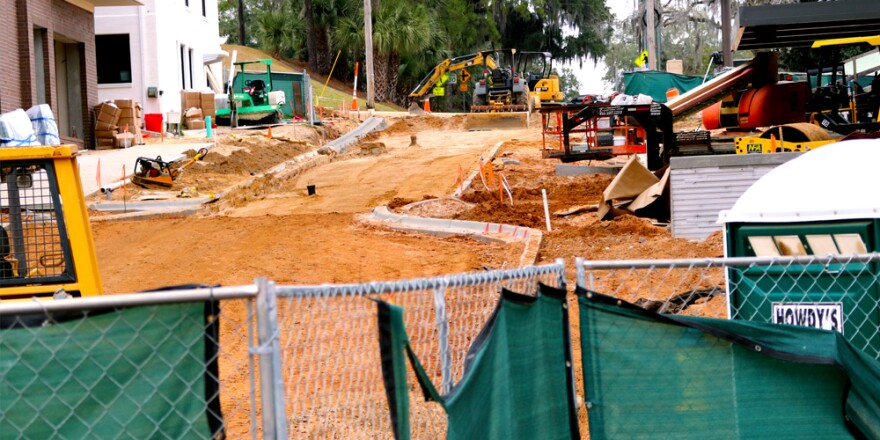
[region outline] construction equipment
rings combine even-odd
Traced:
[[[880,35],[865,37],[854,37],[815,41],[811,48],[820,50],[820,60],[831,59],[830,64],[807,70],[810,95],[808,108],[810,122],[821,126],[831,131],[845,135],[858,131],[868,132],[880,129],[880,89],[880,72],[875,71],[869,92],[865,92],[857,80],[857,72],[853,71],[848,82],[846,69],[837,56],[840,48],[849,46],[867,44],[875,47],[875,53],[880,45]]]
[[[207,148],[201,148],[195,155],[187,159],[171,162],[164,162],[160,155],[154,159],[143,157],[137,158],[135,165],[134,172],[131,178],[132,183],[145,188],[155,187],[164,188],[171,188],[174,182],[180,175],[184,169],[196,162],[204,159],[208,152]]]
[[[517,53],[516,49],[497,49],[479,52],[479,56],[486,58],[492,57],[498,65],[494,68],[489,68],[484,61],[484,76],[475,84],[471,112],[491,112],[532,111],[531,98],[527,79],[522,73],[516,69]]]
[[[102,294],[102,284],[99,276],[96,255],[77,163],[77,148],[71,145],[11,148],[0,148],[0,300],[40,297],[88,296]]]
[[[461,79],[461,84],[467,84],[470,74],[466,69],[472,66],[484,65],[490,69],[495,69],[497,65],[491,56],[484,57],[479,53],[475,53],[446,59],[437,64],[432,70],[415,88],[408,96],[412,103],[435,96],[441,96],[445,95],[445,86],[454,72],[461,71],[458,75]]]
[[[725,82],[731,86],[715,87],[710,85],[714,80],[668,103],[676,117],[683,113],[680,109],[692,110],[699,107],[691,104],[698,102],[710,102],[711,95],[703,93],[689,101],[684,99],[695,91],[710,89],[723,93],[721,100],[702,112],[703,124],[706,129],[724,128],[751,129],[792,123],[809,122],[836,133],[844,135],[857,131],[870,132],[880,129],[880,91],[880,76],[874,75],[875,88],[872,83],[868,92],[864,91],[856,76],[866,70],[847,72],[845,65],[837,60],[831,52],[843,46],[859,44],[880,45],[880,36],[817,41],[813,45],[813,49],[820,49],[820,65],[807,71],[806,81],[796,81],[793,75],[781,77],[786,80],[776,82],[779,77],[769,80],[767,73],[777,73],[775,58],[769,63],[754,63],[757,59],[735,70],[739,70],[741,79],[736,81],[726,79],[733,71],[724,76]],[[751,83],[747,88],[744,79],[748,79]]]
[[[520,52],[517,58],[517,71],[524,72],[531,97],[532,108],[536,109],[541,107],[542,104],[557,103],[561,103],[564,99],[564,95],[560,90],[559,76],[552,74],[552,55],[548,52]]]
[[[264,79],[252,79],[243,81],[241,92],[235,93],[231,86],[232,80],[228,86],[228,108],[217,108],[216,113],[217,125],[230,125],[236,128],[241,120],[253,124],[270,124],[278,122],[282,116],[282,107],[285,102],[285,96],[283,91],[273,90],[271,70],[272,59],[263,60],[234,62],[232,66],[237,66],[240,70],[240,74],[244,75],[246,65],[259,64],[265,65],[265,72]]]
[[[758,136],[739,137],[735,138],[735,154],[775,153],[782,152],[803,152],[812,150],[839,140],[839,138],[832,138],[825,130],[818,126],[810,123],[794,123],[771,127]]]

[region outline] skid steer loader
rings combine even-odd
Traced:
[[[98,271],[97,260],[76,158],[78,149],[71,145],[0,148],[0,301],[36,297],[53,297],[98,295],[102,293],[102,285]]]

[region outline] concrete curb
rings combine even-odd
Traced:
[[[94,223],[115,221],[138,220],[143,220],[168,216],[179,217],[187,217],[198,213],[204,208],[200,205],[186,208],[176,208],[156,209],[145,211],[139,211],[105,216],[97,217],[90,216],[89,223]]]
[[[371,116],[362,123],[357,128],[334,140],[324,145],[338,153],[342,153],[346,151],[348,147],[357,142],[369,133],[376,130],[381,130],[387,127],[383,118],[375,117]]]
[[[392,229],[423,232],[442,236],[455,235],[471,236],[481,240],[507,243],[516,241],[523,242],[525,246],[519,262],[520,267],[529,266],[535,263],[544,232],[537,229],[496,223],[460,220],[419,217],[393,213],[388,210],[386,206],[380,206],[373,209],[369,219]]]
[[[524,242],[525,246],[519,262],[519,267],[534,265],[543,239],[543,232],[537,229],[497,223],[420,217],[393,213],[388,210],[386,206],[380,206],[373,209],[367,219],[393,229],[427,233],[441,236],[456,235],[470,236],[483,241],[507,243],[517,241]],[[459,199],[462,191],[470,187],[473,181],[479,174],[479,170],[474,170],[463,183],[463,188],[458,188],[451,197]],[[505,141],[500,141],[494,145],[488,154],[490,163],[494,158]]]

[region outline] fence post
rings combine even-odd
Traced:
[[[451,390],[452,386],[451,359],[451,355],[449,345],[449,336],[448,319],[446,311],[445,292],[445,286],[433,289],[433,295],[438,333],[438,339],[439,353],[441,364],[441,379],[442,377],[441,393],[446,394]]]
[[[583,262],[584,264],[584,259],[581,257],[576,257],[576,269],[577,285],[583,288],[587,288],[585,272]],[[592,288],[592,286],[589,287]]]
[[[255,280],[259,290],[256,299],[258,325],[258,354],[260,358],[260,388],[262,405],[263,439],[284,439],[288,438],[286,430],[287,426],[286,408],[284,397],[283,371],[281,367],[280,337],[277,314],[278,314],[276,298],[275,284],[264,277],[260,277]]]
[[[566,280],[565,266],[565,262],[563,258],[556,258],[555,262],[560,268],[557,277],[558,288],[562,289],[566,289],[567,285]]]

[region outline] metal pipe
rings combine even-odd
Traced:
[[[100,192],[104,194],[110,193],[116,189],[129,183],[130,183],[130,179],[124,179],[126,180],[117,181],[115,182],[100,188]]]
[[[45,300],[35,298],[31,301],[5,301],[0,304],[0,315],[6,315],[47,312],[83,310],[148,305],[180,303],[221,299],[254,298],[257,293],[257,285],[237,286],[190,289],[111,295],[60,300]]]
[[[856,255],[840,255],[819,257],[815,256],[781,257],[745,257],[690,259],[663,259],[651,260],[647,259],[635,260],[613,260],[595,261],[583,260],[582,265],[578,259],[579,267],[591,270],[616,269],[645,269],[657,267],[668,268],[697,268],[720,267],[746,267],[756,265],[790,265],[823,264],[867,263],[880,261],[880,253]]]
[[[455,287],[459,288],[483,284],[490,282],[532,277],[538,275],[554,274],[562,270],[558,264],[549,264],[516,269],[498,270],[487,272],[475,272],[430,278],[421,278],[391,282],[376,282],[357,284],[314,285],[298,286],[277,286],[276,291],[280,297],[311,297],[317,292],[327,296],[353,295],[358,296],[365,296],[387,292],[397,292]]]

